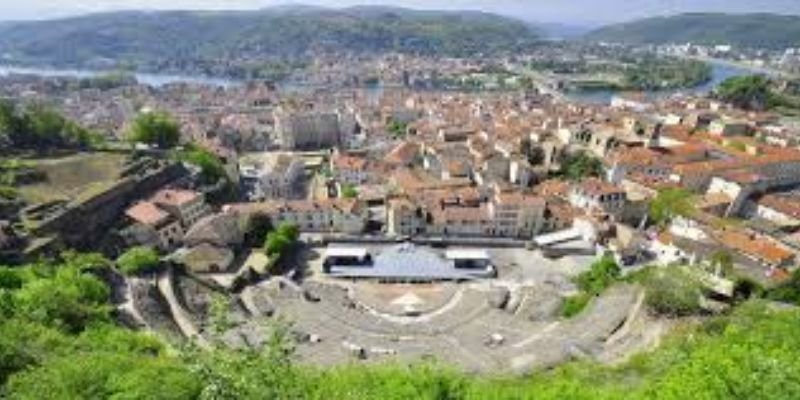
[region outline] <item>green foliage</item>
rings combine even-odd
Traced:
[[[578,286],[582,291],[591,295],[598,295],[611,285],[619,280],[621,276],[621,269],[611,255],[607,254],[591,265],[590,270],[582,273],[577,276],[575,280]]]
[[[128,133],[128,140],[134,143],[142,143],[155,146],[162,149],[168,149],[176,146],[179,142],[181,134],[179,125],[170,115],[165,112],[148,112],[139,114],[132,123]]]
[[[566,298],[561,307],[561,315],[567,318],[570,318],[578,314],[585,308],[592,298],[600,295],[609,287],[620,280],[621,276],[621,270],[611,254],[606,254],[591,265],[590,269],[578,275],[574,280],[581,292],[573,296]]]
[[[16,307],[0,321],[0,394],[9,399],[216,399],[504,399],[707,399],[740,398],[754,399],[797,398],[800,394],[800,335],[796,335],[800,310],[773,307],[761,302],[750,301],[739,306],[731,313],[696,326],[686,326],[664,340],[661,346],[614,367],[588,362],[571,363],[524,377],[484,377],[462,373],[434,363],[411,364],[351,365],[328,368],[298,367],[293,361],[292,327],[278,320],[265,327],[269,340],[262,348],[233,350],[221,347],[203,350],[192,347],[167,350],[157,337],[135,332],[110,324],[107,316],[96,315],[76,330],[61,329],[63,325],[36,317],[36,306]],[[98,260],[93,256],[72,255],[59,264],[40,263],[11,270],[19,279],[10,278],[0,293],[10,293],[15,301],[35,301],[20,294],[39,282],[56,282],[77,288],[82,294],[76,297],[82,307],[96,307],[98,300],[91,285],[75,284],[93,276],[87,273]],[[66,301],[61,307],[73,308],[73,301]],[[294,230],[284,227],[283,233],[290,236]],[[614,270],[607,265],[597,270]]]
[[[575,295],[565,298],[561,308],[561,315],[566,318],[571,318],[577,315],[583,311],[593,297],[593,296],[587,293],[580,293]]]
[[[150,247],[142,246],[138,246],[129,249],[120,256],[117,260],[117,266],[125,275],[137,275],[154,272],[159,267],[160,259],[158,252]]]
[[[602,175],[604,170],[602,163],[599,159],[592,156],[589,153],[582,151],[572,154],[566,154],[561,163],[561,167],[559,173],[560,176],[574,181],[589,177],[598,177]]]
[[[406,136],[408,125],[400,121],[395,120],[391,120],[387,126],[387,130],[394,138],[399,139],[403,138]]]
[[[109,294],[108,288],[94,276],[85,273],[74,267],[64,267],[56,270],[51,278],[43,279],[36,279],[25,283],[21,289],[15,290],[13,300],[17,313],[34,322],[64,330],[68,332],[79,332],[95,321],[103,321],[108,319],[110,309],[107,305]]]
[[[740,108],[752,110],[763,110],[769,107],[770,99],[773,96],[770,87],[769,79],[763,76],[756,75],[750,76],[739,76],[730,78],[721,83],[717,89],[717,94],[719,98]]]
[[[683,189],[675,188],[660,190],[658,194],[650,203],[649,208],[649,216],[652,221],[660,226],[666,226],[674,218],[678,216],[690,216],[693,212],[693,197],[691,193]]]
[[[590,40],[636,44],[692,43],[709,45],[730,44],[739,47],[778,49],[782,50],[788,47],[797,47],[800,41],[800,17],[792,15],[782,15],[762,13],[756,14],[708,13],[692,13],[665,17],[659,17],[642,19],[631,22],[607,26],[594,31],[586,35]]]
[[[624,71],[623,75],[624,87],[630,90],[653,90],[692,87],[698,86],[711,80],[712,72],[710,65],[700,61],[675,59],[652,58],[642,61]]]
[[[511,52],[530,47],[537,39],[536,33],[524,22],[489,14],[406,10],[398,8],[361,7],[341,10],[299,9],[289,12],[278,10],[261,10],[253,12],[173,13],[107,14],[42,23],[23,23],[0,27],[0,47],[24,61],[63,65],[81,65],[100,58],[116,60],[119,65],[135,61],[137,67],[163,68],[168,67],[198,74],[222,73],[239,77],[266,78],[285,76],[311,53],[393,53],[462,56]],[[69,42],[76,46],[62,46]]]
[[[0,100],[0,137],[6,137],[14,148],[21,149],[47,150],[57,148],[71,148],[88,149],[101,144],[103,140],[101,136],[86,129],[67,119],[59,113],[49,108],[39,105],[31,106],[23,109],[8,101]]]
[[[222,294],[213,294],[211,300],[209,311],[209,316],[211,327],[214,333],[221,334],[232,328],[234,325],[230,317],[230,300]]]
[[[796,269],[792,274],[790,278],[785,282],[772,289],[767,292],[767,298],[777,301],[799,305],[800,305],[800,269]]]
[[[207,149],[189,144],[187,148],[178,154],[178,158],[185,162],[196,166],[200,168],[202,181],[206,184],[215,184],[224,179],[227,180],[228,176],[223,163],[221,159]]]
[[[342,189],[341,197],[348,199],[358,198],[359,193],[358,189],[352,185],[344,185],[343,184]]]
[[[687,267],[668,267],[666,268],[651,268],[641,275],[639,281],[645,287],[645,301],[649,309],[656,314],[671,317],[678,317],[699,314],[701,310],[702,286],[697,277],[686,270]]]
[[[275,259],[279,259],[286,256],[286,255],[294,245],[299,237],[299,230],[297,226],[292,224],[284,223],[277,227],[277,229],[268,233],[264,245],[264,250],[266,254]]]

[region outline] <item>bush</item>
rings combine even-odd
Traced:
[[[800,305],[800,269],[793,272],[789,280],[768,291],[766,297],[771,300],[799,305]]]
[[[134,247],[128,250],[117,259],[117,266],[125,275],[138,275],[153,272],[158,269],[160,262],[159,254],[153,249],[149,247],[141,246],[139,247]]]
[[[296,225],[283,223],[276,230],[267,234],[264,246],[265,253],[270,256],[280,258],[285,256],[286,254],[295,243],[299,237],[299,230]]]
[[[177,157],[182,161],[197,166],[200,170],[201,180],[206,184],[216,184],[221,180],[227,178],[227,174],[223,162],[216,155],[205,149],[195,146],[188,146],[186,150],[180,153]]]
[[[589,294],[585,293],[581,293],[566,298],[562,305],[561,311],[561,315],[566,318],[570,318],[578,314],[584,310],[593,296]]]
[[[670,267],[668,268],[655,268],[649,271],[643,278],[641,282],[645,288],[646,296],[645,300],[648,307],[651,311],[659,315],[674,317],[693,315],[701,311],[702,286],[698,279],[681,267]]]
[[[601,259],[593,263],[589,271],[584,272],[577,276],[575,280],[579,288],[584,292],[593,295],[599,295],[607,288],[617,281],[621,276],[621,269],[611,255],[604,255]]]

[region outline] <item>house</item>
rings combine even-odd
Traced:
[[[243,217],[250,217],[254,215],[264,215],[269,217],[273,225],[278,225],[282,223],[287,223],[295,225],[303,232],[322,232],[355,234],[363,232],[366,227],[368,216],[368,209],[355,199],[331,199],[319,201],[307,200],[283,201],[271,201],[256,203],[247,203],[226,205],[222,210],[228,213],[233,212]]]
[[[731,250],[744,255],[749,258],[768,268],[778,268],[792,266],[796,259],[796,257],[794,253],[770,239],[741,231],[735,230],[723,230],[713,234],[714,239],[723,246]]]
[[[127,209],[125,213],[126,216],[132,224],[122,232],[128,243],[135,244],[147,245],[161,249],[166,250],[173,248],[181,242],[183,238],[184,232],[180,219],[157,206],[153,203],[148,201],[142,201]]]
[[[544,199],[534,195],[524,194],[517,192],[499,192],[494,197],[492,202],[488,205],[490,216],[494,226],[494,235],[498,236],[507,237],[528,238],[541,231],[544,221],[546,203]]]
[[[413,203],[407,198],[402,197],[400,198],[394,198],[388,201],[387,208],[387,233],[391,235],[400,236],[411,236],[425,233],[426,225],[425,214],[421,207]]]
[[[800,226],[800,194],[794,193],[776,193],[765,195],[755,200],[750,206],[753,209],[751,215],[767,220],[781,227],[796,227]]]
[[[149,200],[155,205],[175,217],[180,221],[183,228],[187,229],[194,225],[197,221],[207,215],[211,211],[205,203],[204,194],[195,191],[179,189],[161,189]]]
[[[265,160],[243,165],[241,169],[241,175],[240,184],[245,195],[250,201],[261,201],[271,199],[295,199],[303,195],[302,184],[305,172],[305,165],[302,160],[286,154],[280,154]]]
[[[366,159],[336,152],[330,160],[331,170],[339,183],[350,185],[360,185],[366,183],[369,177],[367,167],[368,163]]]
[[[309,112],[294,112],[282,109],[278,109],[275,114],[275,127],[281,147],[285,150],[313,150],[338,146],[342,141],[342,129],[339,115],[334,112],[313,111]]]
[[[576,184],[571,188],[568,199],[573,206],[589,210],[600,210],[610,214],[617,214],[623,211],[627,201],[627,197],[625,191],[621,188],[596,178],[588,178]]]

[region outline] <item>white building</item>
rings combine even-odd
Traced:
[[[252,201],[260,201],[274,199],[295,199],[302,196],[302,184],[304,176],[305,165],[302,160],[282,154],[264,161],[245,165],[240,170],[240,183],[247,198]]]

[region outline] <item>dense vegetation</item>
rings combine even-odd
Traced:
[[[693,194],[685,189],[675,188],[660,190],[654,199],[652,199],[649,205],[648,215],[652,222],[662,227],[671,222],[674,217],[688,217],[694,212],[693,203]]]
[[[703,62],[691,60],[667,60],[654,58],[645,60],[625,70],[623,76],[623,88],[634,90],[654,90],[693,87],[701,85],[711,80],[712,76],[712,70],[710,66]]]
[[[5,145],[18,150],[47,151],[45,150],[70,148],[77,149],[88,149],[103,142],[101,136],[84,128],[55,111],[44,106],[36,105],[21,107],[10,101],[0,100],[0,150]]]
[[[436,364],[351,366],[322,370],[294,364],[290,325],[276,321],[266,326],[270,339],[262,348],[233,351],[219,346],[202,351],[190,346],[172,348],[154,336],[121,328],[113,322],[109,288],[98,277],[111,266],[103,257],[72,254],[56,262],[42,262],[18,268],[0,268],[0,397],[15,399],[259,399],[263,398],[408,399],[573,399],[796,398],[800,393],[800,383],[795,379],[800,373],[800,337],[797,333],[798,310],[773,308],[755,300],[744,304],[730,315],[717,317],[695,327],[687,326],[666,340],[661,347],[613,368],[587,362],[573,363],[528,377],[474,377]]]
[[[191,144],[177,153],[177,158],[182,161],[200,168],[200,179],[203,184],[211,185],[216,184],[222,181],[228,182],[228,176],[223,161],[216,155],[207,149]]]
[[[129,249],[119,256],[116,262],[120,271],[127,275],[135,275],[152,272],[156,270],[159,267],[160,259],[158,252],[150,247],[141,246],[135,247]]]
[[[565,154],[560,163],[560,168],[557,174],[560,177],[573,181],[583,179],[589,177],[597,177],[602,176],[604,169],[601,160],[584,151]]]
[[[650,311],[657,315],[672,317],[677,317],[695,315],[702,311],[701,300],[703,295],[701,283],[697,277],[691,274],[687,268],[679,267],[658,268],[652,267],[639,272],[634,279],[645,288],[645,301]]]
[[[267,234],[264,244],[264,250],[267,255],[276,258],[284,257],[291,249],[295,244],[299,236],[299,230],[297,226],[290,224],[281,224],[274,230]]]
[[[236,77],[267,78],[274,74],[282,74],[296,66],[296,60],[305,58],[310,51],[333,52],[396,52],[448,55],[465,55],[516,50],[533,42],[537,37],[525,23],[494,15],[475,12],[449,12],[419,11],[382,7],[357,7],[337,10],[313,7],[281,7],[257,11],[222,12],[130,12],[99,14],[55,21],[16,23],[0,26],[0,51],[20,62],[41,63],[74,66],[108,65],[109,59],[117,66],[214,74],[224,73]]]
[[[176,146],[179,142],[181,134],[179,124],[168,114],[164,112],[148,112],[137,115],[130,126],[127,138],[133,143],[141,143],[153,146],[162,149],[168,149]]]
[[[800,46],[800,16],[765,14],[730,14],[693,13],[673,16],[650,18],[604,27],[586,34],[588,40],[636,44],[691,43],[702,44],[729,44],[746,47],[779,49]]]
[[[800,111],[800,98],[789,93],[780,92],[776,87],[776,83],[766,77],[758,75],[752,75],[750,76],[742,76],[730,78],[720,84],[715,93],[718,98],[742,109],[759,111],[770,110],[775,110],[783,112]]]

